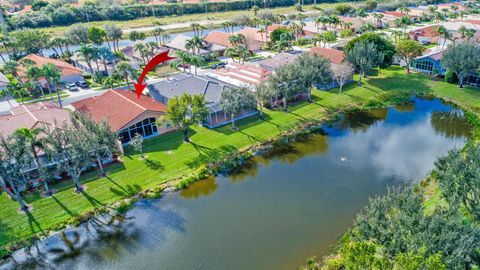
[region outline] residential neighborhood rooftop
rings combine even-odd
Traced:
[[[0,132],[4,137],[14,133],[17,129],[24,128],[32,129],[38,127],[44,128],[48,126],[61,125],[69,121],[70,119],[70,112],[59,107],[55,104],[51,102],[37,102],[39,103],[23,104],[16,107],[12,108],[9,115],[0,116]]]
[[[166,106],[158,102],[147,96],[137,97],[135,92],[123,90],[109,90],[101,95],[72,103],[72,105],[76,111],[86,113],[94,120],[99,122],[104,120],[108,121],[113,131],[117,131],[120,130],[137,117],[146,111],[161,112],[166,112]]]
[[[313,54],[318,55],[325,58],[331,62],[331,63],[338,64],[342,63],[345,59],[345,54],[344,52],[339,50],[321,47],[315,47],[310,49],[310,53]]]

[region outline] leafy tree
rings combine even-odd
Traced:
[[[13,75],[17,81],[21,83],[22,81],[18,73],[18,71],[19,63],[16,61],[10,60],[6,62],[4,66],[4,71]]]
[[[131,144],[135,151],[139,152],[141,153],[141,157],[142,159],[145,158],[144,155],[143,149],[143,145],[144,139],[142,135],[138,133],[137,132],[133,138],[132,137]]]
[[[480,66],[480,47],[473,44],[463,43],[452,46],[447,49],[443,55],[441,62],[444,68],[453,71],[457,75],[459,83],[459,88],[463,88],[463,82],[465,78],[468,74],[477,70]]]
[[[204,121],[208,113],[206,106],[205,100],[203,95],[190,95],[185,93],[180,97],[177,96],[168,100],[168,105],[167,109],[166,118],[178,129],[183,133],[185,142],[190,142],[188,134],[190,127]]]
[[[15,49],[17,56],[25,55],[33,53],[43,55],[43,49],[47,47],[50,37],[48,33],[44,31],[40,30],[32,29],[25,29],[23,30],[17,31],[11,34],[12,36],[13,45]]]
[[[70,27],[65,34],[68,39],[73,43],[78,44],[88,44],[89,42],[89,35],[88,33],[89,29],[86,25],[79,23],[81,24],[75,24]]]
[[[450,206],[456,208],[464,207],[472,217],[480,222],[480,150],[478,147],[468,147],[465,151],[465,153],[459,150],[452,150],[445,156],[441,158],[435,163],[437,176],[442,191],[441,196],[448,202]]]
[[[106,31],[103,29],[93,26],[88,29],[88,39],[94,44],[98,46],[102,45],[107,35]]]
[[[327,44],[333,43],[337,41],[337,37],[336,34],[331,31],[327,31],[322,34],[321,33],[322,37],[321,39],[324,43],[323,47],[324,46],[325,47],[327,43],[329,43]]]
[[[260,9],[258,6],[254,5],[255,6],[252,6],[251,10],[254,14],[254,16],[257,16],[258,12]]]
[[[272,43],[276,43],[276,42],[280,41],[281,37],[284,34],[288,34],[286,35],[293,33],[288,28],[284,27],[281,27],[276,29],[270,33],[270,40]]]
[[[369,42],[375,44],[376,47],[379,53],[381,53],[384,57],[380,65],[381,68],[385,68],[392,64],[394,56],[395,56],[396,52],[394,44],[388,39],[384,35],[376,33],[365,33],[360,36],[353,39],[347,43],[344,49],[346,51],[352,50],[356,43],[361,42]]]
[[[260,116],[263,120],[263,110],[264,104],[268,102],[268,101],[272,96],[271,88],[266,84],[269,82],[263,82],[256,86],[254,93],[255,98],[256,102],[260,109]]]
[[[353,65],[348,62],[344,62],[344,63],[332,65],[332,71],[333,79],[337,81],[339,85],[339,93],[341,93],[344,85],[351,79],[354,73],[354,69]]]
[[[341,31],[340,32],[340,37],[343,38],[349,37],[355,35],[355,33],[350,29],[345,29]]]
[[[230,115],[231,120],[233,129],[236,129],[234,118],[236,113],[237,114],[254,109],[255,107],[255,96],[248,89],[244,88],[229,88],[222,91],[220,101],[220,105],[223,111],[228,115]]]
[[[136,41],[143,40],[146,38],[146,34],[142,32],[135,31],[131,31],[129,34],[129,39],[134,42]]]
[[[348,50],[346,54],[347,56],[347,60],[353,64],[360,72],[359,76],[358,85],[362,85],[361,81],[364,76],[365,78],[365,73],[372,68],[376,67],[381,64],[384,58],[383,53],[379,51],[374,43],[366,42],[361,41],[355,44],[353,48]]]
[[[396,48],[398,56],[406,63],[407,67],[407,73],[410,73],[410,66],[411,60],[417,57],[421,56],[425,49],[425,47],[420,44],[416,41],[415,40],[405,39],[407,40],[402,40],[397,43]]]
[[[297,84],[303,88],[303,92],[307,94],[307,100],[311,103],[311,91],[314,85],[321,85],[329,83],[332,81],[332,74],[330,68],[330,62],[324,58],[317,55],[304,54],[299,57],[297,61],[293,64],[295,73],[297,74]]]
[[[30,168],[33,158],[25,141],[11,136],[7,138],[0,134],[0,185],[4,191],[8,193],[10,197],[16,200],[20,205],[20,209],[25,212],[29,210],[23,199],[19,187],[23,182],[23,170]],[[9,189],[7,186],[8,183]]]

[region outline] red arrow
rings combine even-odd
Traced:
[[[147,73],[157,65],[164,62],[175,58],[169,56],[169,51],[165,51],[157,55],[149,61],[143,70],[143,71],[140,77],[137,82],[138,83],[134,83],[134,86],[138,97],[139,99],[143,91],[147,85],[142,83]]]

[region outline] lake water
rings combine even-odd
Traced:
[[[340,236],[352,225],[356,214],[367,204],[369,197],[386,193],[388,186],[396,186],[419,181],[429,173],[436,158],[455,147],[462,147],[469,133],[469,126],[466,122],[461,111],[443,104],[438,100],[425,100],[416,99],[415,103],[384,109],[346,114],[343,121],[324,125],[325,135],[317,134],[285,147],[277,148],[266,156],[253,158],[238,172],[229,176],[212,177],[194,184],[186,190],[167,194],[161,199],[140,201],[127,215],[127,220],[122,220],[115,233],[93,241],[81,241],[88,234],[82,228],[77,236],[69,229],[67,237],[55,236],[39,244],[42,256],[34,255],[33,259],[24,251],[17,254],[15,258],[23,268],[70,269],[251,269],[297,269],[310,256],[327,254]],[[15,264],[10,261],[4,267],[12,268]]]

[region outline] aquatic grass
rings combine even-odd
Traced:
[[[270,143],[287,143],[300,134],[316,131],[316,124],[335,117],[342,111],[357,108],[388,105],[412,94],[429,94],[453,101],[462,107],[480,109],[480,91],[469,87],[459,91],[457,86],[438,81],[432,81],[428,77],[417,74],[407,75],[404,70],[398,67],[391,67],[380,72],[377,76],[368,78],[362,87],[350,83],[341,94],[337,89],[329,91],[313,91],[313,102],[299,102],[289,107],[289,112],[266,110],[264,120],[256,116],[238,122],[239,131],[233,131],[227,126],[212,130],[201,127],[193,127],[191,131],[193,143],[183,143],[181,132],[173,132],[145,141],[144,151],[151,161],[161,166],[161,170],[153,168],[128,146],[119,163],[113,164],[106,169],[108,177],[98,178],[98,172],[94,171],[84,175],[81,181],[87,188],[84,194],[73,194],[71,181],[60,183],[51,187],[58,191],[53,197],[43,198],[36,193],[27,196],[26,201],[34,207],[30,214],[18,214],[17,203],[4,194],[0,195],[0,253],[5,254],[32,241],[37,236],[46,236],[53,230],[59,230],[70,224],[77,224],[88,219],[103,209],[125,208],[118,203],[133,198],[158,197],[163,189],[183,188],[207,175],[219,174],[222,169],[238,166],[247,156],[233,158],[240,153],[250,155],[268,149]],[[229,158],[228,165],[222,162]]]

